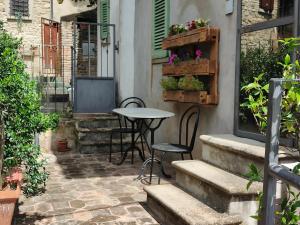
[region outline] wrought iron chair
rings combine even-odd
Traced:
[[[122,157],[123,155],[123,134],[132,134],[130,133],[138,134],[138,136],[135,140],[135,142],[139,141],[137,139],[140,138],[142,147],[143,155],[144,156],[145,155],[144,151],[144,147],[143,140],[144,139],[147,145],[148,145],[146,141],[144,133],[142,127],[142,121],[137,121],[136,123],[132,123],[128,118],[118,115],[119,126],[118,128],[114,128],[111,130],[110,139],[109,160],[110,163],[111,161],[112,149],[112,142],[113,134],[118,133],[120,134],[121,155]],[[137,97],[130,97],[125,99],[119,104],[119,108],[136,107],[143,108],[147,107],[143,100]],[[134,153],[132,149],[132,154],[131,163],[133,163]],[[133,128],[128,125],[131,124],[135,124],[134,130]]]
[[[152,154],[155,154],[155,150],[161,152],[160,167],[161,165],[161,173],[159,177],[158,183],[160,184],[160,178],[162,174],[163,172],[164,174],[163,162],[167,153],[181,154],[181,157],[183,161],[184,159],[184,155],[187,154],[189,155],[191,160],[193,160],[192,152],[194,147],[196,135],[198,129],[200,113],[200,109],[198,105],[194,105],[190,107],[189,107],[183,114],[180,120],[179,129],[179,137],[178,144],[170,143],[166,143],[154,144],[152,147]],[[189,137],[189,126],[192,122],[191,120],[192,118],[196,119],[194,121],[192,133],[191,137]],[[185,127],[185,135],[182,134],[182,132]],[[184,144],[182,144],[182,139],[184,140]],[[152,174],[149,175],[152,176]]]

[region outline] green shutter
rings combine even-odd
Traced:
[[[103,24],[109,24],[110,22],[110,1],[108,0],[100,0],[100,23]],[[109,26],[102,25],[100,31],[101,39],[107,39],[109,36]]]
[[[169,21],[169,16],[170,0],[153,0],[152,18],[152,57],[155,58],[160,58],[167,57],[168,55],[167,51],[163,50],[162,49],[162,40],[166,37],[168,33]]]

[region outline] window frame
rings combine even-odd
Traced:
[[[155,11],[154,13],[155,7],[155,0],[152,0],[152,31],[151,29],[152,36],[151,47],[152,55],[152,59],[160,59],[168,57],[168,52],[167,50],[159,49],[154,49],[155,31]],[[165,12],[165,17],[164,26],[165,24],[164,30],[166,37],[168,33],[168,29],[170,25],[170,0],[164,0],[165,2],[165,7],[164,14]]]
[[[293,28],[294,36],[300,37],[300,0],[294,0],[294,16],[288,16],[267,21],[249,25],[243,26],[242,23],[242,0],[237,0],[237,23],[236,46],[236,52],[235,85],[235,89],[234,112],[234,134],[240,137],[252,139],[259,141],[265,142],[266,137],[262,134],[248,131],[240,129],[239,113],[240,111],[240,75],[241,43],[241,39],[242,35],[246,33],[258,31],[270,28],[275,27],[293,24]]]
[[[34,12],[33,9],[33,5],[34,1],[32,0],[28,0],[28,12],[29,16],[22,16],[21,20],[24,21],[32,21]],[[8,20],[19,20],[19,18],[15,17],[17,16],[11,15],[10,8],[11,0],[5,0],[5,8],[7,19]]]

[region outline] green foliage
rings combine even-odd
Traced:
[[[260,132],[264,133],[267,126],[267,107],[269,88],[269,84],[263,84],[263,78],[264,74],[260,74],[260,75],[254,78],[254,82],[250,83],[249,84],[242,87],[241,91],[247,95],[247,96],[243,103],[240,105],[242,109],[247,109],[248,111],[249,109],[252,114],[260,131]]]
[[[262,81],[263,85],[269,82],[270,78],[275,77],[282,77],[283,68],[277,63],[283,61],[284,57],[288,52],[287,48],[283,45],[280,46],[276,51],[271,49],[264,48],[262,47],[248,48],[244,51],[242,51],[241,56],[240,62],[241,85],[242,87],[252,82],[254,78],[263,73],[261,82]]]
[[[241,108],[249,110],[252,114],[261,133],[265,132],[267,124],[267,110],[269,87],[264,78],[264,74],[262,73],[255,77],[254,76],[254,81],[247,84],[242,87],[241,91],[246,97],[241,104]],[[300,119],[299,115],[300,105],[300,89],[299,85],[294,85],[294,82],[286,82],[283,86],[284,91],[283,96],[281,108],[282,108],[281,133],[283,136],[288,137],[290,136],[298,138]],[[288,53],[285,57],[283,62],[276,62],[282,69],[282,77],[288,80],[294,79],[300,76],[300,66],[298,60],[296,60],[293,63],[289,54]],[[286,49],[290,50],[296,46],[300,43],[300,38],[291,38],[283,41],[282,42]]]
[[[282,200],[280,205],[281,211],[275,213],[280,217],[280,221],[281,225],[298,225],[300,220],[300,216],[298,211],[300,206],[300,200],[299,195],[300,197],[300,192],[296,193],[292,191],[289,185],[287,185],[288,191],[288,196],[286,197]]]
[[[194,77],[181,77],[178,83],[178,87],[183,90],[188,91],[199,91],[204,90],[204,83],[196,78]]]
[[[178,90],[178,81],[173,77],[166,77],[168,78],[163,78],[160,83],[163,89],[163,90],[167,91],[172,90]]]
[[[300,221],[299,209],[300,205],[300,192],[296,193],[292,191],[289,185],[285,185],[287,186],[287,197],[285,197],[281,200],[280,207],[280,211],[276,211],[275,213],[278,217],[279,215],[280,223],[282,225],[298,225]],[[249,189],[253,182],[261,182],[263,181],[262,172],[259,170],[257,168],[254,164],[250,164],[249,167],[249,172],[245,175],[248,177],[249,181],[247,185],[247,190]],[[258,211],[257,209],[256,215],[250,216],[253,218],[257,220],[261,220],[261,215],[263,207],[263,193],[259,191],[257,200],[259,204],[258,207]],[[298,174],[300,166],[300,163],[294,167],[293,172],[297,174]]]
[[[23,167],[25,175],[24,180],[25,181],[23,189],[24,193],[28,196],[40,193],[43,189],[46,180],[48,175],[44,168],[44,162],[41,157],[41,152],[39,147],[33,144],[35,134],[45,131],[50,128],[52,129],[56,127],[58,123],[58,115],[45,115],[40,111],[41,105],[41,99],[37,91],[36,83],[30,80],[29,76],[25,71],[25,65],[18,52],[21,42],[19,39],[14,38],[7,32],[3,28],[2,22],[0,24],[0,97],[1,117],[4,124],[5,135],[4,156],[4,160],[3,175],[7,174],[13,167]]]
[[[247,177],[249,181],[246,188],[247,188],[248,191],[253,182],[261,182],[263,178],[262,179],[261,170],[257,170],[259,169],[252,163],[249,166],[249,171],[246,175],[246,177]]]

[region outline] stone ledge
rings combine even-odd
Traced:
[[[146,186],[144,189],[147,193],[147,197],[153,198],[156,201],[163,205],[164,211],[169,211],[176,217],[180,218],[185,224],[194,225],[234,225],[241,224],[241,220],[239,216],[231,216],[227,214],[219,213],[214,210],[201,202],[187,193],[171,184],[165,185]],[[164,214],[163,211],[159,213]]]
[[[262,183],[254,183],[247,192],[246,188],[248,180],[244,178],[238,176],[201,161],[191,160],[185,160],[183,161],[176,161],[172,162],[172,166],[183,173],[191,176],[202,182],[206,183],[232,196],[244,196],[251,195],[256,196],[258,191],[262,191]]]
[[[241,138],[230,134],[223,134],[221,135],[202,135],[200,136],[200,140],[205,144],[219,148],[223,150],[228,151],[242,155],[247,156],[247,158],[250,158],[262,161],[264,160],[265,156],[264,157],[265,151],[265,144],[261,142],[250,139],[245,138]],[[282,159],[292,159],[296,157],[295,153],[290,152],[281,148],[279,154],[279,158]]]

